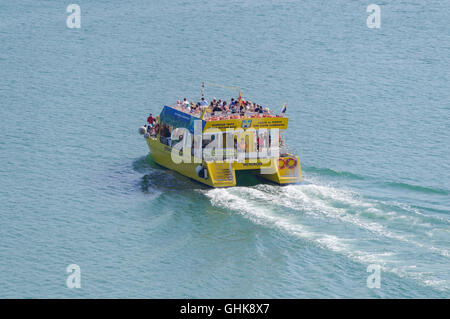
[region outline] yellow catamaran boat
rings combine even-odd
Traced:
[[[284,134],[288,124],[288,118],[283,115],[273,115],[267,112],[249,112],[245,109],[241,112],[234,113],[230,110],[218,112],[204,106],[197,109],[190,108],[188,104],[179,104],[174,106],[164,106],[160,114],[153,123],[140,128],[140,133],[144,135],[154,161],[158,164],[211,187],[225,187],[236,186],[236,175],[243,171],[251,171],[264,179],[280,184],[296,183],[301,181],[301,168],[298,156],[288,153],[284,144]],[[242,102],[240,94],[236,104],[240,106]]]

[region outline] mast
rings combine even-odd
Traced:
[[[201,96],[203,99],[204,97],[204,91],[205,85],[204,87],[204,82],[202,81]]]

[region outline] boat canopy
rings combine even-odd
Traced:
[[[185,128],[189,130],[194,135],[194,120],[200,120],[199,118],[187,113],[168,106],[164,106],[163,110],[161,112],[160,117],[160,121],[176,128]],[[205,127],[206,121],[202,120],[202,132]]]

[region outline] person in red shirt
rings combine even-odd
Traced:
[[[154,123],[156,119],[153,117],[151,113],[150,114],[150,115],[147,119],[147,121],[150,125],[154,125],[152,124]]]

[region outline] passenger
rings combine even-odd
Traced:
[[[208,106],[206,105],[201,105],[198,110],[200,114],[204,111],[203,110],[208,108]]]
[[[189,106],[190,102],[189,104],[189,101],[187,101],[187,98],[184,98],[182,105],[185,107]]]
[[[147,119],[147,123],[151,125],[149,126],[153,126],[153,124],[156,120],[152,115],[152,113],[150,113],[149,117]]]
[[[259,113],[263,113],[264,111],[262,106],[258,105],[259,107]]]
[[[164,132],[163,136],[168,138],[169,137],[171,136],[169,127],[166,123],[164,126],[163,132]]]
[[[222,106],[222,110],[223,112],[227,112],[228,110],[227,103],[228,102],[224,101]]]
[[[244,105],[240,105],[239,108],[240,115],[243,116],[245,112],[245,109]]]
[[[213,116],[215,113],[216,112],[220,112],[223,110],[218,106],[220,105],[215,105],[212,110],[213,112]]]
[[[167,138],[170,133],[168,132],[168,128],[166,124],[162,124],[160,131],[160,139],[161,143],[168,145],[168,141]]]
[[[204,97],[202,97],[200,102],[199,105],[202,106],[207,106],[208,104]]]

